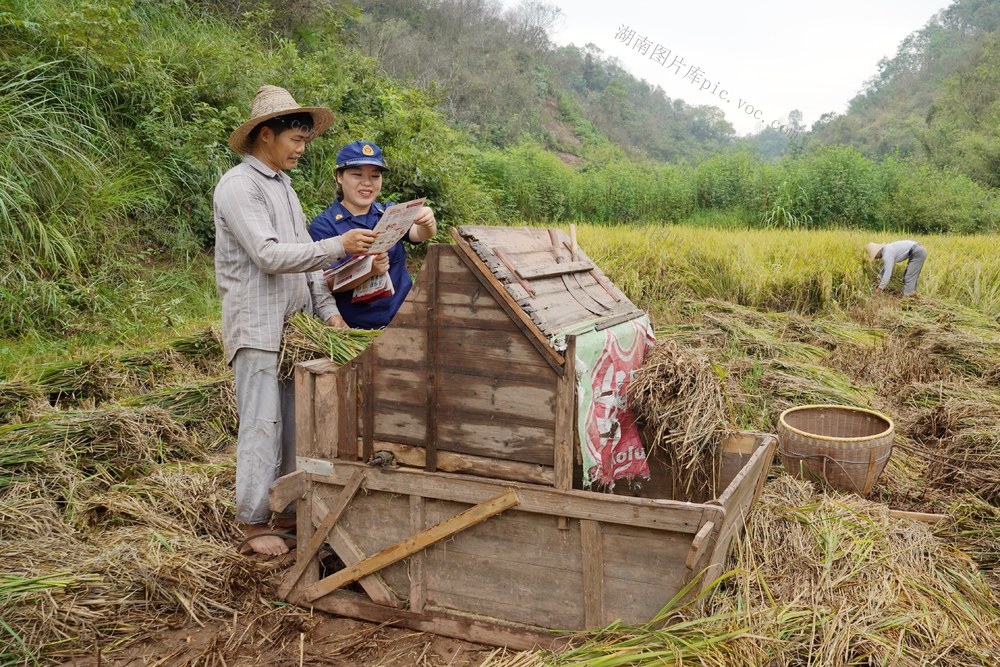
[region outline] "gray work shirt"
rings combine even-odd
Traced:
[[[222,303],[223,342],[228,365],[239,349],[246,347],[279,352],[284,321],[296,312],[313,310],[324,320],[339,313],[320,270],[345,255],[340,237],[313,242],[307,231],[305,216],[287,173],[273,170],[251,155],[246,155],[244,160],[223,175],[214,191],[215,257],[217,284]]]
[[[885,244],[882,249],[882,265],[879,275],[879,287],[883,289],[887,286],[892,276],[893,268],[896,263],[906,260],[913,249],[918,243],[912,240],[902,240]]]

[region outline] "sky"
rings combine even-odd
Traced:
[[[752,134],[769,125],[780,128],[792,109],[800,110],[807,128],[826,112],[845,113],[848,103],[876,73],[879,59],[894,56],[901,40],[923,27],[935,13],[951,4],[950,0],[841,0],[835,3],[804,0],[703,0],[699,2],[613,2],[609,0],[541,0],[562,10],[561,20],[551,36],[555,44],[597,45],[607,57],[615,57],[628,72],[664,89],[668,97],[679,98],[692,105],[714,105],[722,109],[738,134]],[[522,0],[502,0],[505,7],[516,7]]]

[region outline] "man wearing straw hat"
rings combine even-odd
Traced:
[[[300,107],[286,89],[265,85],[259,89],[251,105],[250,119],[231,134],[228,145],[244,159],[222,176],[214,191],[215,257],[217,283],[222,303],[223,340],[227,363],[233,366],[239,419],[236,483],[237,520],[243,524],[247,545],[255,552],[275,557],[288,551],[285,542],[269,530],[268,486],[279,476],[294,469],[294,394],[291,382],[278,380],[278,358],[285,319],[300,311],[314,311],[330,326],[345,326],[320,269],[348,254],[365,253],[376,237],[369,229],[313,243],[307,231],[305,214],[284,170],[295,168],[308,142],[330,126],[334,116],[328,108]]]
[[[880,294],[889,283],[895,264],[902,261],[907,261],[903,282],[903,297],[916,296],[917,282],[924,262],[927,256],[927,250],[919,243],[912,240],[901,240],[886,244],[882,244],[871,242],[866,245],[866,252],[870,260],[874,261],[880,259],[882,263],[875,291]]]

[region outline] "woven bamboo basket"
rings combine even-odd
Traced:
[[[807,405],[788,409],[781,414],[778,427],[784,468],[788,473],[801,479],[819,480],[833,488],[865,496],[870,492],[891,455],[894,425],[890,418],[875,411],[847,406],[833,405]]]

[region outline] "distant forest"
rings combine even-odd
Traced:
[[[635,78],[594,45],[555,46],[548,36],[561,11],[542,2],[527,1],[508,11],[496,0],[357,0],[361,13],[347,24],[348,33],[362,51],[375,58],[387,75],[436,92],[445,115],[482,142],[505,147],[527,134],[572,161],[572,156],[586,156],[587,148],[603,138],[659,162],[694,162],[728,148],[747,148],[767,158],[776,158],[789,149],[787,137],[770,128],[749,139],[739,138],[718,107],[693,105],[667,96],[661,88]],[[921,157],[995,188],[1000,182],[1000,34],[1000,0],[957,0],[902,41],[895,56],[883,60],[844,114],[826,113],[797,144],[845,144],[872,158],[893,155]],[[790,122],[801,123],[801,112],[789,109]]]

